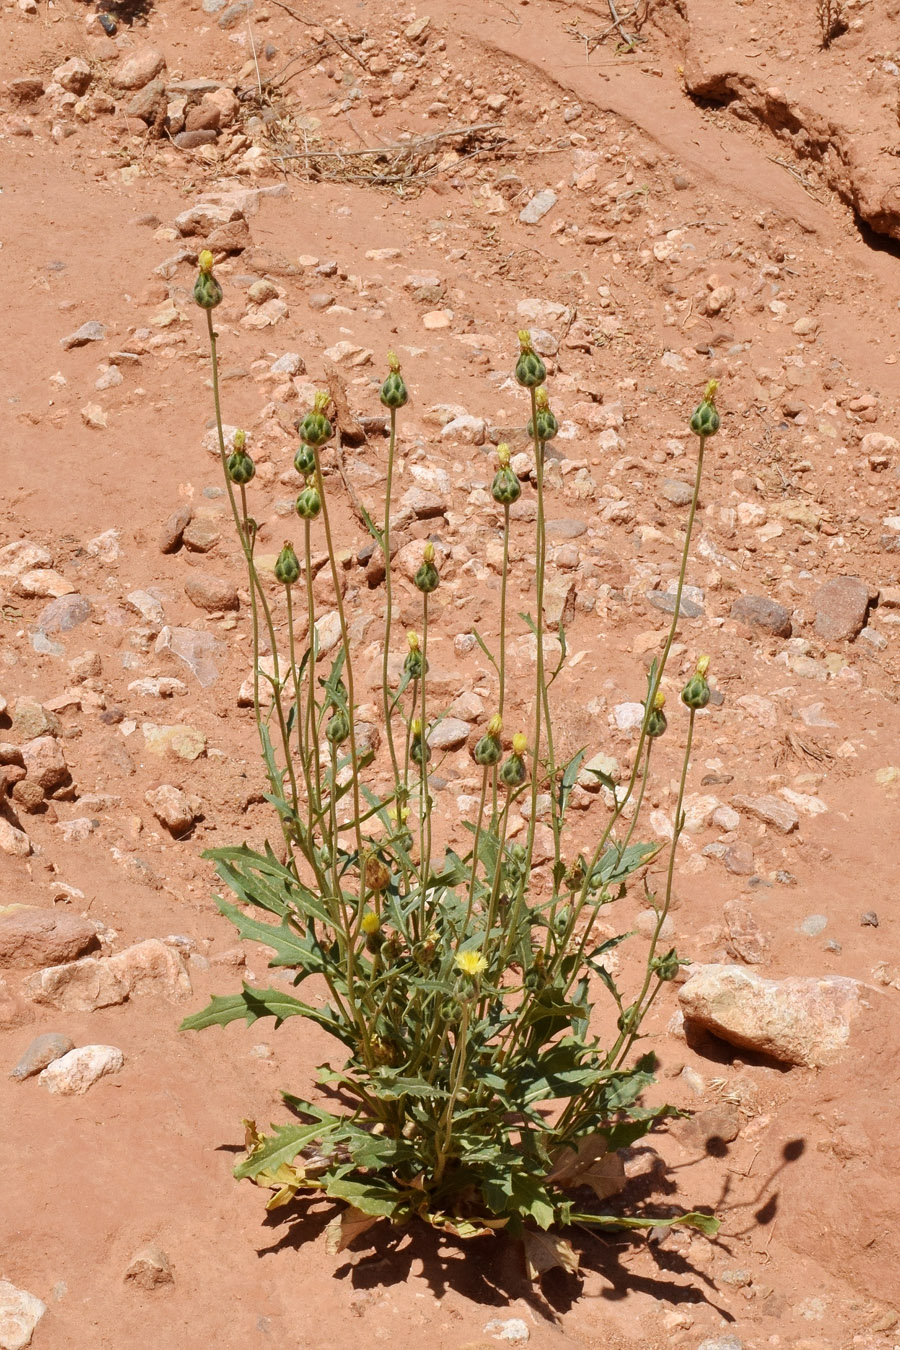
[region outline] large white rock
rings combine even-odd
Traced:
[[[89,1045],[74,1049],[53,1062],[39,1074],[38,1080],[50,1093],[62,1095],[82,1095],[103,1076],[120,1071],[124,1064],[124,1055],[118,1047],[103,1045]]]
[[[728,1043],[763,1053],[781,1061],[811,1067],[822,1067],[839,1059],[849,1040],[851,1024],[861,1007],[858,982],[847,977],[831,976],[820,978],[792,977],[781,980],[767,980],[736,965],[713,964],[697,968],[679,991],[679,1000],[685,1020],[713,1032]]]
[[[45,968],[25,981],[23,992],[35,1002],[50,1005],[64,1011],[90,1011],[123,1003],[132,996],[151,994],[177,1000],[191,995],[191,982],[180,953],[158,939],[148,939],[110,957],[89,957]]]
[[[0,1279],[0,1350],[23,1350],[31,1344],[32,1335],[36,1326],[46,1310],[46,1306],[40,1299],[24,1290],[19,1289],[5,1279]]]

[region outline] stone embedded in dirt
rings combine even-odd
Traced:
[[[93,614],[93,606],[87,598],[77,593],[71,593],[53,600],[41,610],[37,620],[37,630],[44,635],[60,632],[68,632],[84,623]]]
[[[156,136],[161,134],[167,112],[167,101],[166,88],[163,81],[154,79],[136,92],[123,111],[126,117],[138,119],[148,125]]]
[[[124,1065],[124,1053],[117,1047],[105,1045],[88,1045],[74,1049],[53,1062],[39,1074],[38,1082],[50,1092],[59,1095],[82,1095],[104,1076],[121,1071]]]
[[[767,795],[752,798],[745,795],[738,795],[732,798],[732,805],[737,809],[747,812],[767,824],[771,824],[784,833],[789,833],[797,828],[799,823],[798,813],[791,804],[778,797]]]
[[[221,538],[221,529],[219,520],[215,517],[207,514],[193,516],[182,532],[182,542],[189,552],[204,553],[210,552],[219,542]]]
[[[80,96],[86,92],[92,81],[92,74],[91,69],[87,62],[80,57],[72,56],[54,69],[51,78],[65,90],[70,93]]]
[[[731,900],[726,902],[723,908],[723,914],[728,932],[730,946],[738,957],[748,964],[760,964],[765,961],[768,951],[769,943],[748,906],[739,900]]]
[[[93,342],[105,340],[107,330],[106,325],[98,321],[87,321],[73,333],[60,339],[60,345],[66,350],[83,346]]]
[[[190,979],[181,956],[174,948],[157,939],[148,939],[108,958],[88,956],[72,962],[53,965],[25,979],[22,992],[34,1002],[51,1006],[63,1011],[84,1012],[121,1004],[136,995],[153,995],[178,1001],[192,994]]]
[[[12,588],[15,593],[26,598],[59,598],[75,592],[76,588],[71,582],[53,569],[41,568],[28,571],[20,575],[15,581]]]
[[[472,730],[472,724],[455,717],[446,717],[429,730],[427,738],[429,744],[435,751],[448,751],[458,749],[465,745]]]
[[[186,578],[184,587],[186,595],[197,608],[209,612],[231,611],[239,609],[240,604],[236,586],[227,579],[206,573],[193,572]]]
[[[31,1344],[34,1331],[46,1310],[46,1306],[40,1299],[26,1291],[18,1288],[6,1279],[0,1278],[0,1350],[25,1350]]]
[[[659,491],[664,499],[677,506],[687,506],[692,502],[694,489],[693,485],[682,480],[670,478],[665,478],[661,480]]]
[[[675,614],[676,595],[671,591],[651,590],[647,592],[645,597],[651,605],[665,613]],[[679,609],[681,617],[692,618],[698,618],[704,616],[705,612],[703,605],[686,594],[687,587],[682,592]]]
[[[340,340],[331,347],[324,350],[324,357],[335,364],[355,368],[367,365],[372,362],[373,352],[352,342],[345,340]]]
[[[27,834],[4,817],[0,815],[0,853],[13,857],[28,857],[32,851],[32,844]]]
[[[521,1345],[527,1343],[530,1338],[530,1330],[526,1322],[522,1318],[493,1319],[483,1326],[483,1331],[491,1336],[494,1341],[515,1345]]]
[[[319,657],[323,657],[335,649],[341,639],[340,617],[338,611],[334,610],[326,613],[316,620],[315,626]]]
[[[240,102],[233,90],[224,86],[205,92],[201,100],[202,104],[215,110],[218,115],[218,123],[223,129],[233,125],[240,113]]]
[[[184,791],[171,784],[164,784],[145,793],[145,800],[150,806],[159,822],[176,838],[186,835],[193,827],[198,814],[196,803],[191,800]]]
[[[749,626],[758,627],[779,637],[786,638],[791,637],[792,631],[791,613],[782,605],[764,596],[747,595],[736,598],[731,608],[731,618],[738,622]]]
[[[44,547],[34,544],[27,540],[18,540],[0,548],[0,576],[18,576],[27,571],[35,568],[52,566],[53,560],[52,554]]]
[[[129,692],[143,698],[156,698],[163,699],[186,694],[188,689],[184,682],[174,677],[145,677],[131,682],[128,686]]]
[[[193,509],[190,504],[186,504],[168,518],[160,533],[158,545],[161,553],[168,554],[176,552],[181,547],[184,532],[192,519]]]
[[[41,1034],[33,1039],[10,1073],[10,1077],[22,1081],[40,1072],[50,1064],[75,1048],[74,1043],[69,1036],[55,1032]]]
[[[31,740],[45,735],[56,736],[61,734],[62,726],[58,717],[43,705],[25,695],[16,700],[12,718],[12,726],[17,735],[24,739]]]
[[[27,777],[39,785],[46,795],[52,793],[70,781],[69,769],[61,747],[53,736],[44,735],[24,743],[22,747],[22,754]]]
[[[9,81],[8,89],[11,100],[16,103],[28,103],[35,102],[44,95],[44,81],[37,77],[20,77]]]
[[[196,204],[178,215],[174,221],[174,226],[182,236],[191,236],[198,235],[205,238],[217,227],[242,218],[242,212],[236,205],[204,201]]]
[[[739,1337],[731,1333],[706,1338],[698,1345],[697,1350],[743,1350],[744,1343]]]
[[[219,677],[219,671],[213,659],[223,650],[221,644],[209,633],[190,628],[165,626],[158,635],[154,649],[158,655],[169,653],[188,668],[203,688],[210,687]]]
[[[39,784],[25,777],[14,783],[10,792],[11,798],[15,805],[29,814],[35,813],[43,807],[44,801],[44,793]]]
[[[145,590],[136,590],[129,593],[126,597],[126,604],[136,611],[146,623],[160,627],[164,622],[164,610],[158,595]]]
[[[853,640],[865,625],[871,598],[868,586],[859,577],[841,576],[832,579],[817,590],[811,598],[816,613],[815,628],[817,635],[828,641]]]
[[[737,1107],[724,1103],[700,1112],[679,1123],[673,1131],[681,1144],[689,1149],[702,1149],[716,1154],[720,1149],[721,1145],[733,1142],[739,1136],[742,1120]]]
[[[166,68],[166,59],[162,52],[154,48],[147,46],[140,48],[123,58],[109,73],[110,83],[116,88],[122,90],[136,90],[142,88],[157,77]]]
[[[727,871],[734,875],[741,876],[751,876],[755,874],[756,868],[753,851],[751,845],[745,841],[736,841],[725,847],[722,856],[722,861]]]
[[[65,910],[45,909],[29,906],[9,905],[0,908],[0,968],[25,968],[71,961],[96,950],[100,946],[95,924]]]
[[[134,1255],[125,1272],[124,1281],[147,1291],[152,1291],[163,1287],[175,1285],[174,1277],[168,1255],[154,1244],[149,1244]]]
[[[445,515],[448,509],[449,504],[446,498],[423,487],[414,485],[405,492],[401,500],[401,505],[411,511],[415,518],[421,520],[434,519]]]
[[[173,139],[177,148],[185,150],[195,149],[205,145],[214,144],[218,138],[218,132],[213,129],[195,129],[195,130],[179,132]]]
[[[404,31],[404,35],[408,41],[423,42],[431,23],[431,19],[429,15],[422,15],[409,24]]]
[[[443,425],[441,432],[441,439],[451,439],[463,444],[480,445],[484,443],[486,431],[486,424],[483,418],[463,414],[454,417]]]
[[[738,966],[715,964],[696,968],[679,991],[679,1001],[686,1021],[711,1031],[729,1043],[772,1056],[780,1061],[818,1068],[837,1060],[848,1044],[851,1025],[860,1010],[859,982],[840,976],[816,978],[792,977],[777,981],[765,979]]]
[[[200,730],[186,724],[160,725],[145,721],[141,727],[146,749],[151,753],[158,754],[172,753],[178,758],[188,761],[194,761],[206,753],[206,737]]]
[[[557,194],[551,189],[547,188],[537,192],[520,212],[518,218],[520,222],[531,225],[537,224],[551,211],[558,201]]]

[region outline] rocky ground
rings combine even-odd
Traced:
[[[900,930],[893,894],[897,800],[900,592],[897,92],[900,70],[891,6],[848,0],[826,32],[810,6],[643,0],[614,26],[600,0],[479,0],[418,9],[322,0],[308,13],[273,0],[178,0],[101,14],[73,0],[17,0],[0,11],[6,489],[0,519],[0,1026],[3,1204],[0,1214],[0,1347],[129,1349],[146,1343],[350,1347],[363,1338],[460,1350],[499,1344],[887,1350],[900,1336],[898,1165]],[[307,1092],[326,1047],[297,1024],[179,1035],[184,1014],[266,972],[262,953],[238,946],[211,899],[216,880],[202,850],[274,834],[245,684],[251,668],[248,596],[219,478],[203,317],[190,301],[198,249],[213,247],[227,298],[216,312],[226,422],[246,428],[258,471],[250,492],[264,557],[296,535],[293,422],[318,386],[337,392],[343,448],[326,461],[362,693],[359,717],[378,729],[383,590],[359,508],[381,509],[387,448],[377,390],[395,347],[414,397],[400,419],[402,465],[395,500],[401,578],[431,537],[442,565],[432,635],[435,698],[448,710],[438,799],[447,839],[462,844],[479,780],[467,749],[492,712],[496,685],[472,632],[496,639],[501,520],[488,493],[497,442],[510,440],[525,492],[514,511],[514,613],[529,594],[534,508],[524,397],[511,378],[517,328],[528,326],[545,358],[561,430],[548,465],[551,621],[565,618],[569,653],[555,691],[562,748],[630,763],[646,669],[665,635],[696,461],[687,419],[710,377],[719,378],[723,429],[710,444],[681,623],[667,678],[672,714],[643,828],[648,838],[671,833],[683,724],[675,695],[701,650],[709,653],[718,698],[699,719],[671,926],[680,951],[702,969],[660,1001],[647,1029],[661,1065],[658,1095],[698,1113],[653,1136],[627,1158],[631,1202],[716,1209],[720,1236],[579,1242],[583,1278],[528,1288],[511,1247],[447,1247],[427,1234],[398,1234],[371,1250],[328,1258],[311,1223],[263,1217],[262,1193],[230,1179],[244,1118],[280,1119],[280,1088]],[[588,777],[573,793],[573,849],[602,829],[608,807]],[[524,715],[533,653],[519,628],[513,633],[510,724]],[[637,892],[613,919],[638,933],[620,962],[624,981],[639,968],[648,927]],[[324,646],[335,636],[326,575],[316,578]],[[399,580],[399,624],[417,622],[417,593]]]

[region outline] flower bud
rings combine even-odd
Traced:
[[[317,517],[321,509],[321,502],[319,494],[316,488],[308,485],[299,495],[296,500],[295,509],[300,518],[307,521]]]
[[[243,452],[246,446],[247,434],[245,430],[241,429],[236,429],[233,435],[232,442],[232,447],[235,452]]]
[[[529,389],[536,388],[545,382],[546,376],[546,368],[541,358],[535,351],[532,345],[530,333],[526,330],[520,330],[518,334],[520,346],[520,354],[517,361],[515,371],[515,378],[520,385]]]
[[[287,586],[292,586],[300,577],[300,566],[291,542],[286,541],[283,548],[279,554],[274,567],[274,573],[277,580]]]
[[[334,714],[325,727],[325,735],[330,744],[339,745],[348,739],[350,732],[349,719],[345,711],[338,709]]]
[[[689,708],[693,710],[698,710],[706,707],[710,699],[710,688],[706,678],[706,672],[709,666],[709,656],[701,656],[697,663],[696,671],[686,684],[681,693],[682,702]]]
[[[314,447],[318,447],[326,443],[334,434],[331,423],[325,414],[325,410],[330,402],[330,395],[326,392],[318,392],[315,396],[313,409],[308,412],[302,420],[298,429],[301,440],[306,442]]]
[[[435,554],[433,544],[427,542],[423,554],[423,561],[413,577],[414,584],[421,593],[428,594],[436,590],[440,580],[434,561]]]
[[[375,853],[370,853],[366,859],[364,873],[365,886],[373,892],[378,893],[386,889],[390,881],[390,872],[388,868]]]
[[[199,271],[193,290],[193,299],[200,307],[210,311],[215,308],[222,302],[223,294],[221,286],[211,272]]]
[[[527,773],[524,757],[527,747],[527,739],[523,734],[519,733],[513,737],[512,748],[512,753],[503,764],[500,770],[499,776],[502,783],[509,788],[517,788],[525,782]]]
[[[250,456],[244,451],[236,450],[228,458],[226,462],[226,470],[229,480],[238,485],[245,485],[251,481],[255,474],[255,466]]]
[[[654,971],[661,981],[671,981],[676,978],[681,964],[675,949],[673,948],[663,956],[654,958],[651,964]]]
[[[403,669],[405,674],[411,679],[419,679],[427,668],[427,663],[424,663],[418,635],[415,631],[411,630],[407,633],[408,654],[405,660]]]
[[[646,734],[652,738],[656,738],[662,735],[667,727],[667,720],[663,708],[665,701],[665,696],[661,690],[657,690],[646,724]]]
[[[507,451],[507,463],[500,466],[496,473],[491,486],[491,493],[494,500],[504,506],[509,506],[518,500],[521,495],[521,487],[517,476],[509,465]]]
[[[702,401],[695,410],[690,421],[691,430],[696,434],[704,438],[714,435],[718,431],[720,424],[720,417],[715,405],[715,397],[718,385],[716,380],[711,380],[708,385]]]
[[[431,749],[423,733],[421,719],[415,718],[411,727],[410,759],[419,766],[426,764],[431,757]]]
[[[301,443],[294,457],[294,466],[297,472],[304,478],[314,473],[316,465],[315,451],[310,444]]]
[[[397,409],[402,407],[408,402],[408,392],[404,381],[400,373],[400,364],[395,352],[388,352],[389,373],[381,388],[380,397],[382,404],[389,409]]]
[[[533,437],[535,433],[535,423],[537,427],[537,439],[544,443],[555,438],[559,429],[559,424],[549,405],[549,401],[546,389],[540,388],[535,392],[536,419],[528,419],[527,434]]]
[[[502,727],[502,719],[496,713],[490,720],[485,735],[478,740],[473,751],[473,757],[476,763],[483,767],[491,767],[497,764],[502,756],[502,748],[500,740],[500,734]]]

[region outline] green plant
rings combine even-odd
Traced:
[[[469,851],[433,850],[434,803],[429,777],[435,712],[429,690],[429,600],[441,584],[438,552],[429,540],[413,580],[420,596],[421,630],[408,633],[402,671],[392,680],[391,488],[397,444],[397,414],[407,401],[406,387],[395,355],[380,394],[391,420],[383,524],[366,517],[385,566],[385,615],[381,694],[391,789],[375,790],[372,746],[356,728],[354,670],[321,458],[333,434],[325,393],[302,421],[295,465],[305,484],[297,499],[303,545],[284,544],[269,582],[257,554],[257,528],[247,511],[246,486],[254,474],[240,433],[230,455],[223,438],[212,310],[222,297],[205,252],[195,295],[207,313],[216,419],[223,472],[250,580],[257,724],[284,853],[225,847],[209,854],[237,902],[216,901],[242,937],[272,949],[271,967],[287,973],[296,991],[311,980],[327,1000],[247,984],[184,1021],[187,1029],[299,1016],[313,1020],[343,1047],[343,1063],[319,1069],[319,1081],[353,1106],[331,1111],[285,1092],[294,1119],[264,1135],[247,1121],[247,1154],[235,1173],[275,1192],[267,1207],[322,1197],[346,1203],[329,1231],[336,1250],[383,1218],[400,1225],[417,1217],[463,1238],[501,1230],[525,1240],[531,1271],[578,1264],[569,1243],[546,1230],[576,1222],[619,1228],[683,1223],[714,1233],[717,1221],[709,1214],[621,1215],[582,1201],[586,1188],[602,1203],[625,1184],[619,1149],[639,1139],[673,1109],[638,1104],[653,1075],[653,1054],[631,1059],[644,1017],[681,960],[659,942],[670,904],[695,716],[709,699],[705,657],[683,691],[688,727],[664,895],[647,897],[657,916],[640,989],[627,1001],[603,961],[628,934],[600,940],[597,918],[662,849],[634,839],[656,742],[666,729],[661,682],[676,630],[707,438],[719,428],[712,383],[691,422],[700,446],[671,627],[662,651],[650,666],[643,723],[627,784],[597,774],[614,804],[593,852],[570,857],[567,810],[585,752],[557,762],[550,694],[566,656],[565,632],[558,628],[559,659],[548,669],[543,599],[547,566],[543,452],[558,428],[544,387],[545,365],[522,331],[515,378],[529,392],[536,492],[534,611],[519,616],[536,643],[531,731],[506,739],[510,511],[522,489],[502,445],[491,492],[504,517],[498,651],[477,637],[497,676],[497,710],[472,750],[481,784]],[[328,674],[320,676],[311,545],[314,524],[327,551],[342,643]],[[552,859],[543,883],[533,865],[540,790],[549,792]],[[302,654],[294,649],[294,588],[305,594],[309,639]],[[604,1044],[593,1015],[598,994],[611,1000],[616,1029]],[[275,587],[284,600],[289,651],[278,657]],[[509,837],[512,808],[528,809],[524,842]],[[271,651],[271,674],[258,662],[263,637]]]

